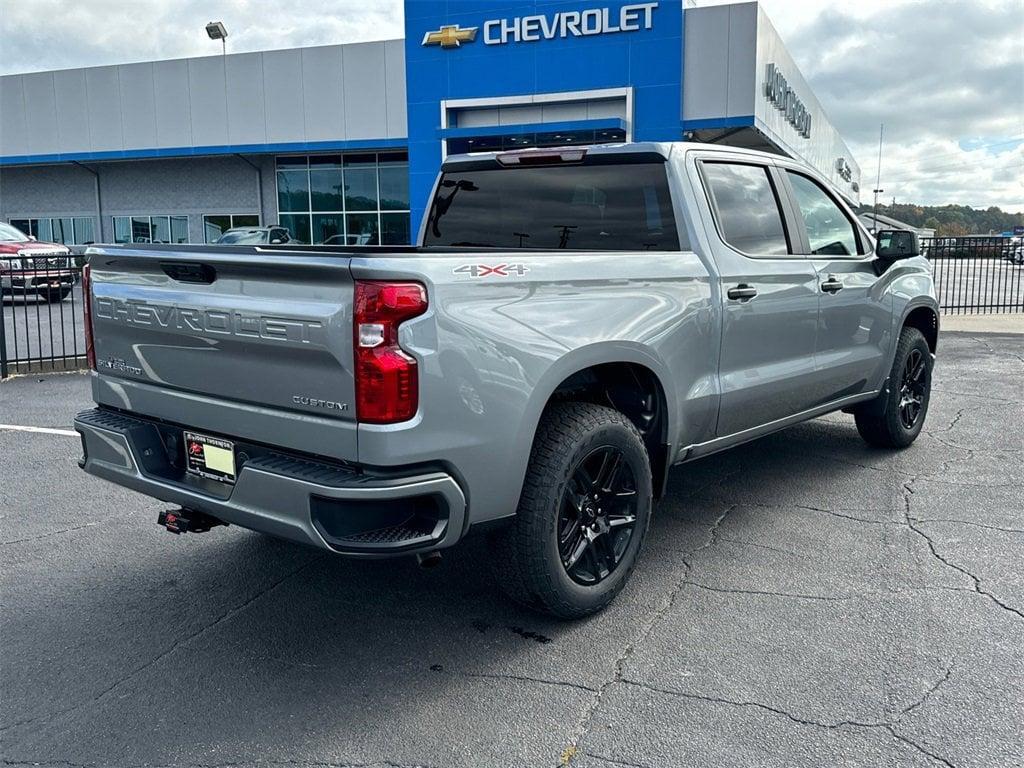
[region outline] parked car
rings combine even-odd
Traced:
[[[1012,263],[1020,265],[1024,264],[1024,238],[1013,238],[1005,251],[1006,257]]]
[[[70,250],[63,245],[39,241],[7,223],[0,221],[0,293],[18,298],[38,297],[47,302],[61,301],[69,295],[75,282],[75,273],[71,270]]]
[[[656,498],[664,495],[669,469],[832,411],[846,410],[869,445],[904,449],[917,438],[927,414],[939,318],[931,273],[912,232],[880,232],[877,244],[837,192],[815,171],[777,155],[681,141],[487,153],[446,158],[416,246],[282,246],[280,250],[101,246],[91,251],[89,343],[96,408],[77,415],[85,471],[172,504],[157,520],[177,534],[230,522],[341,555],[368,557],[414,554],[427,565],[474,530],[487,537],[498,582],[518,601],[566,618],[599,611],[620,591],[636,565]]]
[[[338,245],[361,246],[376,244],[375,242],[370,243],[377,237],[372,233],[361,233],[357,234],[351,234],[345,235],[341,234],[332,236],[323,241],[323,245]]]
[[[286,228],[278,226],[271,226],[267,227],[239,227],[228,229],[217,239],[216,244],[221,245],[241,245],[282,244],[292,242],[292,238]]]

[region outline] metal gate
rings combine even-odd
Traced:
[[[938,300],[943,314],[979,314],[1024,312],[1024,242],[1003,237],[962,237],[958,238],[927,238],[921,240],[922,253],[931,262]]]
[[[62,252],[50,256],[43,251],[28,256],[0,257],[0,288],[2,295],[0,334],[0,379],[16,374],[69,370],[86,366],[81,277],[81,257],[67,256]]]
[[[76,369],[86,367],[81,278],[82,256],[33,254],[32,256],[0,257],[0,285],[2,292],[0,335],[0,379],[19,373],[35,373]],[[922,252],[931,263],[940,305],[944,314],[1024,313],[1024,241],[998,237],[966,237],[962,238],[928,238],[921,241]]]

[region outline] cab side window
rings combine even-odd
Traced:
[[[815,181],[804,175],[791,171],[786,171],[788,178],[805,225],[812,255],[858,255],[858,241],[854,225],[830,195]]]
[[[719,230],[726,243],[744,253],[755,255],[784,255],[790,253],[789,245],[777,196],[766,167],[757,165],[715,162],[703,162],[703,173],[713,200]]]

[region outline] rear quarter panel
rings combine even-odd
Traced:
[[[688,433],[702,435],[713,429],[717,406],[717,336],[707,268],[694,252],[553,253],[522,251],[509,253],[421,254],[411,258],[352,259],[351,268],[354,279],[403,278],[422,280],[427,286],[431,309],[401,327],[401,344],[418,358],[420,369],[420,410],[414,421],[399,425],[358,425],[360,462],[384,466],[445,458],[467,491],[472,523],[503,517],[515,512],[538,422],[552,392],[570,375],[595,364],[624,361],[644,365],[659,377],[667,399],[670,442],[684,422]],[[473,277],[458,268],[469,265],[523,264],[525,272]]]

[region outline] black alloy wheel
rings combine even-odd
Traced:
[[[574,582],[587,586],[598,584],[614,572],[621,562],[630,542],[637,519],[638,492],[633,472],[621,449],[607,445],[594,449],[574,468],[562,498],[558,520],[558,546],[560,559],[566,572]]]
[[[923,410],[923,404],[928,388],[927,366],[925,356],[920,349],[915,348],[910,350],[903,368],[899,397],[899,414],[902,425],[908,430],[914,427]]]
[[[653,486],[648,450],[635,423],[620,411],[599,404],[572,401],[551,403],[540,418],[514,519],[490,535],[490,563],[500,587],[517,602],[565,619],[577,619],[600,611],[622,590],[636,566],[651,517]]]
[[[857,430],[868,444],[883,448],[905,448],[912,444],[921,432],[928,410],[934,357],[933,352],[920,330],[913,327],[905,327],[901,330],[887,383],[875,398],[857,406],[854,411]]]

